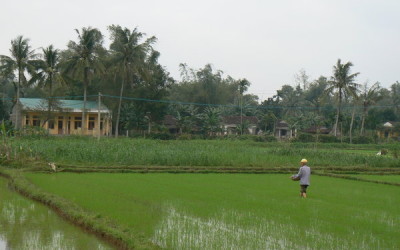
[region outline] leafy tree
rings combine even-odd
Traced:
[[[277,95],[280,99],[280,104],[284,107],[283,112],[283,116],[293,118],[299,116],[301,113],[301,109],[298,107],[302,105],[303,98],[302,95],[303,93],[299,85],[295,88],[289,85],[283,85],[281,89],[277,91]]]
[[[239,81],[238,79],[238,83],[240,98],[240,115],[241,119],[240,128],[240,133],[242,136],[243,132],[244,125],[243,122],[243,93],[247,90],[250,85],[250,82],[246,79],[240,79]]]
[[[270,133],[274,134],[275,132],[275,125],[278,119],[272,111],[271,110],[269,111],[265,115],[264,114],[260,120],[259,125],[260,129],[261,127],[263,131],[265,133]]]
[[[121,113],[121,127],[126,130],[143,130],[145,129],[148,122],[147,121],[145,117],[146,113],[142,110],[133,102],[129,102],[122,104]]]
[[[303,90],[307,90],[309,88],[310,82],[309,80],[310,78],[307,74],[305,70],[306,69],[300,69],[300,71],[294,75],[294,79],[297,87],[298,86],[303,87]]]
[[[395,83],[391,85],[391,99],[392,103],[391,103],[394,107],[396,111],[396,115],[399,115],[400,107],[400,82],[396,81]]]
[[[321,113],[321,109],[323,105],[327,100],[325,93],[328,85],[327,78],[323,76],[320,76],[319,78],[312,83],[310,85],[306,92],[304,94],[304,99],[310,103],[315,109],[316,111],[316,115],[320,115]]]
[[[234,104],[239,105],[238,90],[239,88],[238,81],[229,76],[225,77],[223,76],[223,72],[219,70],[215,71],[210,65],[205,65],[203,69],[196,70],[188,68],[186,64],[181,64],[180,67],[182,79],[171,86],[169,99],[173,101],[207,104],[228,104],[232,105]],[[199,109],[202,111],[203,107]]]
[[[347,96],[355,96],[359,85],[355,82],[355,78],[359,75],[359,72],[351,74],[351,67],[354,65],[350,62],[342,64],[340,59],[338,59],[337,64],[333,68],[333,76],[329,82],[329,86],[326,92],[332,92],[330,93],[336,92],[337,99],[338,103],[337,108],[337,112],[334,127],[334,135],[337,136],[337,131],[339,119],[341,112],[343,98]]]
[[[63,63],[64,73],[70,75],[83,83],[84,103],[82,114],[83,134],[86,130],[87,125],[86,122],[86,112],[87,90],[95,74],[102,73],[105,71],[104,65],[101,56],[105,53],[102,45],[103,41],[103,37],[100,31],[95,28],[88,27],[81,30],[75,30],[78,36],[78,42],[70,41],[68,44],[68,50],[65,54],[67,59]]]
[[[203,130],[205,134],[210,135],[214,135],[221,130],[221,121],[220,112],[217,108],[207,107],[204,111],[202,116],[203,126]]]
[[[20,93],[20,89],[22,84],[27,82],[24,72],[31,69],[32,65],[31,63],[33,59],[35,59],[36,55],[34,51],[29,44],[29,39],[26,39],[22,36],[18,36],[17,38],[11,41],[11,47],[10,51],[11,53],[11,57],[3,55],[0,55],[0,71],[3,76],[8,77],[16,72],[18,76],[18,80],[16,84],[14,82],[14,86],[16,90],[16,102],[19,103]],[[16,116],[15,125],[18,129],[20,126],[19,116]]]
[[[135,95],[138,97],[153,100],[163,100],[168,95],[168,91],[170,87],[173,82],[173,80],[165,70],[158,62],[159,53],[153,49],[146,60],[145,64],[147,75],[140,83],[136,85],[131,94]],[[150,112],[152,122],[156,122],[162,120],[167,110],[168,106],[166,103],[154,101],[150,101],[146,102],[140,102],[140,104],[146,112]]]
[[[176,120],[179,133],[186,132],[193,132],[195,128],[201,119],[201,114],[199,114],[198,110],[195,106],[191,105],[175,105],[174,110]]]
[[[362,103],[363,109],[361,125],[360,134],[362,136],[364,135],[364,131],[365,119],[368,114],[369,107],[374,104],[378,102],[382,97],[380,94],[380,84],[381,83],[377,82],[369,88],[368,87],[367,83],[364,84],[361,95],[360,94],[360,99]]]

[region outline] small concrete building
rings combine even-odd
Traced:
[[[162,120],[162,125],[163,125],[167,128],[170,133],[175,134],[179,132],[178,130],[177,121],[175,117],[171,115],[165,115],[163,121]]]
[[[303,130],[303,132],[313,134],[329,134],[331,131],[331,129],[326,128],[328,127],[322,126],[312,126],[308,128]]]
[[[291,129],[286,121],[282,120],[276,123],[275,130],[274,136],[278,139],[282,139],[282,140],[291,138],[296,136],[297,130],[295,129]]]
[[[377,129],[377,134],[379,138],[384,139],[382,138],[387,138],[400,139],[400,122],[397,122],[389,121],[385,123],[381,126],[381,127]]]
[[[82,100],[54,100],[51,104],[50,111],[47,99],[33,98],[20,98],[18,103],[13,108],[11,116],[12,123],[18,128],[21,128],[25,126],[37,126],[48,130],[50,135],[90,135],[97,136],[99,131],[101,135],[110,135],[112,131],[111,112],[107,107],[100,103],[100,111],[97,102],[93,101],[86,101],[86,111],[85,115],[86,131],[83,131],[82,114],[84,104]],[[100,113],[100,132],[98,127],[99,114]]]
[[[222,119],[222,124],[223,134],[238,134],[237,128],[241,125],[241,122],[249,124],[248,125],[247,130],[248,134],[257,135],[258,119],[256,116],[224,116]]]

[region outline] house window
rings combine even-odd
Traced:
[[[49,120],[48,123],[48,128],[50,129],[54,129],[55,128],[55,124],[54,120]]]
[[[25,120],[25,124],[28,125],[30,124],[29,117],[30,116],[26,116]]]
[[[88,131],[89,130],[93,130],[95,126],[95,117],[89,117]]]
[[[82,117],[75,117],[75,121],[74,125],[75,129],[82,128]]]
[[[33,125],[34,126],[38,126],[39,128],[40,124],[40,120],[38,116],[33,116],[32,126]]]

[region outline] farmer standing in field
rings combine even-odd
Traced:
[[[306,190],[310,184],[310,180],[311,170],[309,166],[307,166],[308,161],[306,159],[302,159],[300,163],[301,163],[301,166],[297,175],[295,175],[291,176],[291,179],[294,180],[300,180],[300,196],[304,198],[307,198]]]

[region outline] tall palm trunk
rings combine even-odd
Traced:
[[[355,107],[354,105],[351,119],[349,134],[350,140],[350,144],[352,144],[352,132],[354,119],[355,113]]]
[[[48,125],[47,130],[48,131],[50,130],[49,125],[49,123],[51,115],[51,106],[53,101],[52,96],[52,91],[53,77],[51,73],[49,76],[50,83],[49,84],[49,97],[47,101],[48,103],[46,120],[43,122],[42,126],[43,128],[46,122],[47,122]]]
[[[341,89],[339,89],[339,100],[337,112],[334,128],[334,134],[336,138],[337,135],[338,123],[340,114],[341,112],[341,108],[342,96]]]
[[[126,64],[124,64],[124,72],[121,83],[120,95],[119,100],[117,116],[115,131],[115,137],[118,137],[119,133],[119,129],[120,115],[121,111],[122,101],[123,94],[125,81],[126,81],[128,72],[126,71],[128,70]]]
[[[20,95],[20,87],[22,70],[19,66],[18,71],[18,81],[17,86],[16,101],[16,105],[19,105],[17,106],[19,109]],[[15,122],[15,128],[18,129],[21,127],[21,120],[20,122],[21,111],[17,112],[16,111]]]
[[[124,87],[124,79],[122,79],[122,83],[121,85],[119,101],[118,108],[116,124],[115,133],[115,137],[118,137],[119,132],[117,131],[119,131],[119,127],[120,115],[122,103],[122,99]]]
[[[85,68],[84,73],[84,100],[82,114],[82,127],[81,125],[82,130],[82,134],[85,135],[86,133],[86,109],[87,95],[88,77],[88,73],[89,69],[87,68]]]
[[[363,136],[364,134],[365,118],[367,114],[367,110],[368,109],[364,108],[363,113],[361,124],[360,135]]]

